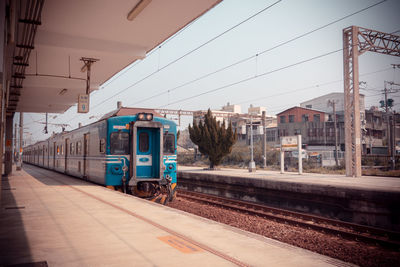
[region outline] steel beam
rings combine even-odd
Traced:
[[[358,56],[368,51],[396,56],[400,56],[400,36],[380,32],[373,30],[352,26],[343,30],[343,52],[344,74],[344,84],[345,124],[345,152],[346,176],[358,177],[362,175],[361,170],[361,127],[360,114],[359,91],[359,77]]]

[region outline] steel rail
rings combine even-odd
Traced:
[[[202,193],[195,192],[179,189],[177,192],[179,197],[198,202],[215,205],[222,208],[233,210],[259,216],[282,223],[286,223],[294,226],[298,226],[312,229],[321,232],[343,237],[343,238],[377,244],[387,247],[398,249],[400,248],[400,233],[398,232],[387,231],[382,229],[351,223],[325,218],[318,216],[291,211],[270,207],[254,203],[230,199]]]

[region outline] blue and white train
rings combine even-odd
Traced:
[[[23,153],[23,161],[35,165],[60,172],[96,183],[160,203],[165,204],[176,197],[177,174],[177,128],[174,122],[162,117],[156,117],[154,112],[141,112],[134,115],[119,116],[111,115],[89,125],[67,132],[56,134],[44,141],[25,147]]]

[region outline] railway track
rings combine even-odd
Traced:
[[[341,237],[346,239],[381,245],[382,246],[394,249],[400,249],[400,233],[388,231],[381,229],[340,221],[312,215],[296,212],[261,205],[254,203],[236,200],[200,193],[180,189],[177,196],[188,200],[216,206],[226,209],[234,210],[240,212],[262,217],[278,222],[311,229],[317,231]]]

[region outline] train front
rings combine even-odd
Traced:
[[[139,113],[131,124],[130,129],[130,134],[131,138],[130,142],[131,150],[129,172],[129,178],[127,182],[127,191],[135,195],[158,203],[165,204],[176,197],[177,171],[176,125],[173,121],[163,118],[155,117],[150,113]]]

